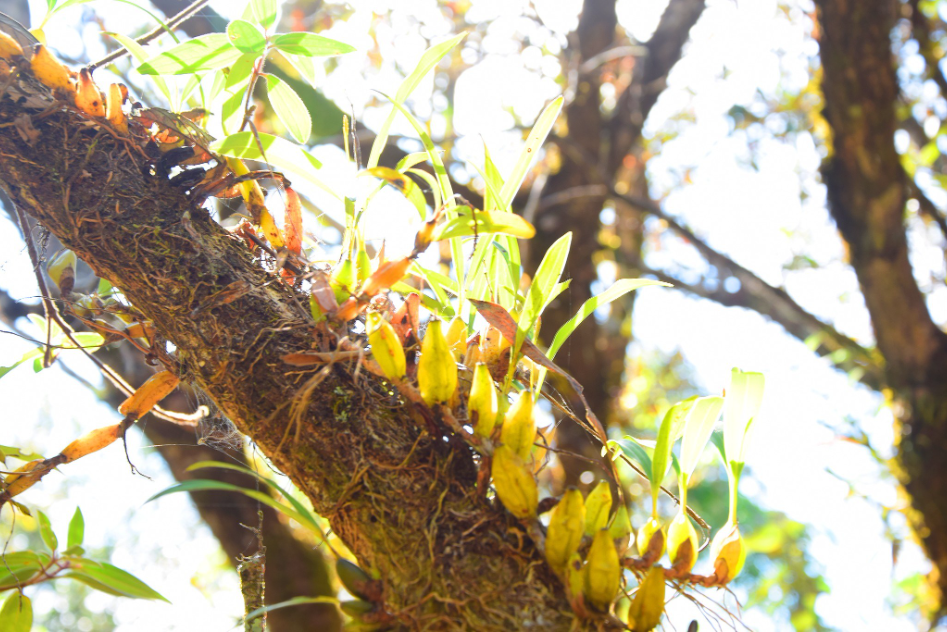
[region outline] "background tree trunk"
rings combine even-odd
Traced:
[[[911,498],[910,521],[934,566],[931,583],[940,591],[940,614],[944,613],[943,595],[947,593],[947,423],[947,336],[932,320],[910,265],[903,212],[908,195],[907,181],[894,145],[895,109],[899,89],[890,48],[890,33],[894,27],[896,3],[880,0],[850,3],[818,0],[822,36],[820,42],[824,74],[825,116],[832,128],[834,153],[822,168],[830,210],[846,243],[870,314],[878,348],[885,360],[884,378],[894,393],[896,418],[899,424],[898,477]]]

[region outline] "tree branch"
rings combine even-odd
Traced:
[[[476,491],[477,467],[472,451],[439,426],[436,437],[418,427],[413,412],[384,382],[343,361],[317,371],[291,369],[282,356],[316,347],[329,350],[338,336],[356,332],[319,330],[309,314],[308,300],[262,268],[244,246],[164,179],[149,177],[138,152],[125,141],[69,109],[55,107],[33,86],[28,69],[14,90],[30,92],[25,98],[0,100],[0,121],[10,121],[22,114],[31,115],[39,136],[33,145],[26,144],[9,124],[0,126],[0,180],[12,199],[122,292],[176,350],[168,363],[186,381],[205,392],[309,499],[366,568],[375,570],[385,583],[385,608],[403,626],[505,630],[542,619],[546,630],[567,630],[574,620],[561,583],[554,577],[522,525],[501,507],[485,501]],[[250,290],[233,301],[197,309],[236,281]]]

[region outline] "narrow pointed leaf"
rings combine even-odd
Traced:
[[[684,423],[680,462],[683,474],[689,477],[692,473],[708,440],[725,402],[722,397],[703,397],[695,400],[687,415]]]
[[[272,46],[283,53],[305,57],[316,57],[346,54],[356,50],[353,46],[312,33],[295,32],[293,33],[277,34],[272,39]]]
[[[564,100],[560,95],[546,107],[537,119],[527,138],[526,142],[514,167],[512,172],[506,180],[500,193],[501,203],[505,206],[509,206],[523,181],[530,166],[538,154],[539,150],[556,120],[562,108]]]
[[[58,547],[58,540],[53,531],[48,517],[41,511],[37,511],[37,518],[40,534],[43,542],[50,551],[55,551]]]
[[[670,284],[658,281],[645,279],[620,279],[606,291],[585,301],[576,314],[558,329],[546,355],[552,360],[568,338],[586,318],[599,308],[606,305],[632,291],[645,286],[658,285],[670,287]]]
[[[71,548],[75,546],[81,546],[84,538],[84,519],[81,510],[77,507],[75,512],[69,524],[67,540],[67,547]]]
[[[730,461],[741,463],[745,462],[745,454],[748,443],[750,424],[756,417],[760,410],[765,383],[765,379],[763,373],[744,372],[734,367],[731,376],[731,383],[726,392],[726,399],[724,411],[724,438],[726,458]]]
[[[137,62],[142,63],[146,61],[150,56],[146,50],[133,39],[125,35],[114,32],[105,33],[116,39],[132,56]],[[171,93],[166,83],[161,77],[153,76],[152,80],[166,98],[168,102],[171,102]]]
[[[451,50],[465,37],[467,33],[461,33],[440,43],[433,45],[424,52],[414,70],[401,84],[395,95],[393,102],[399,105],[403,103],[419,84],[422,80],[447,53]],[[387,142],[388,133],[396,113],[392,111],[381,127],[372,147],[367,164],[369,168],[377,166],[382,152]]]
[[[104,562],[96,562],[89,560],[83,560],[70,571],[64,575],[91,585],[95,583],[100,584],[99,589],[103,586],[111,590],[115,594],[133,598],[150,599],[168,601],[166,598],[139,579],[126,571]]]

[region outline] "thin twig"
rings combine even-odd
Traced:
[[[197,0],[165,23],[160,25],[145,35],[135,40],[138,44],[143,46],[155,39],[165,32],[171,33],[171,29],[175,28],[193,16],[202,8],[207,4],[208,0]],[[87,66],[90,72],[99,67],[113,62],[128,54],[128,50],[124,46],[103,58]]]
[[[44,367],[48,368],[51,363],[47,364],[45,358],[49,357],[53,347],[50,343],[50,320],[56,323],[70,342],[93,362],[110,382],[127,396],[131,395],[135,390],[115,371],[92,353],[74,337],[75,330],[67,323],[50,297],[48,288],[40,270],[38,255],[29,230],[29,224],[24,212],[14,203],[13,207],[24,237],[40,290],[40,294],[47,320],[47,334],[46,353],[44,357]],[[203,411],[199,409],[196,413],[188,415],[165,410],[156,406],[151,413],[163,419],[180,424],[193,425],[203,416]]]

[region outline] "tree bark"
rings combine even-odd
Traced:
[[[893,142],[896,121],[897,80],[889,36],[895,24],[897,3],[880,0],[848,2],[817,1],[822,29],[820,44],[824,75],[825,116],[832,128],[834,153],[822,168],[831,212],[846,243],[870,314],[879,350],[885,359],[885,379],[894,396],[894,409],[898,424],[897,476],[912,500],[909,520],[934,565],[931,584],[940,591],[940,616],[945,613],[943,598],[947,591],[947,459],[947,336],[932,320],[910,265],[904,218],[908,184]]]
[[[306,300],[256,263],[247,248],[164,180],[143,175],[144,160],[130,144],[69,108],[55,107],[26,71],[0,102],[0,182],[17,205],[39,221],[154,322],[162,341],[158,356],[193,387],[203,390],[309,499],[361,562],[384,581],[384,602],[396,625],[420,629],[505,630],[533,626],[554,630],[568,630],[574,621],[561,584],[550,572],[524,528],[499,506],[476,493],[477,466],[471,449],[435,422],[434,436],[418,426],[413,409],[383,382],[343,360],[313,371],[286,366],[281,357],[316,346],[328,350],[350,331],[331,331],[314,326]],[[11,123],[21,115],[29,116],[37,133],[29,145]],[[217,300],[221,291],[239,287],[246,292],[230,302]]]

